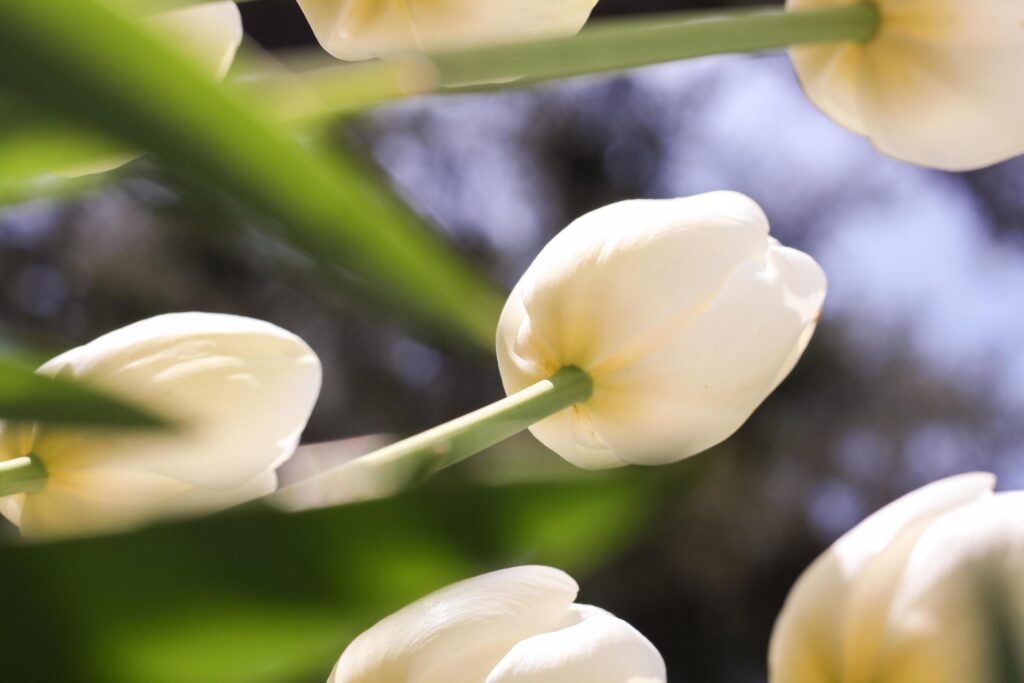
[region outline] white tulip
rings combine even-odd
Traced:
[[[489,573],[453,584],[413,603],[386,618],[355,639],[343,653],[327,683],[564,683],[572,680],[593,683],[665,683],[665,664],[655,647],[630,625],[599,608],[573,604],[579,589],[575,581],[561,570],[539,566],[524,566]]]
[[[791,55],[800,80],[811,100],[837,123],[869,138],[880,151],[898,159],[925,166],[949,170],[967,170],[986,166],[1024,153],[1024,82],[1018,70],[1024,61],[1024,3],[1013,0],[875,0],[881,21],[876,36],[865,42],[821,43],[791,48]],[[862,0],[787,0],[787,9],[802,10],[858,4]]]
[[[360,60],[416,51],[424,51],[484,44],[573,35],[584,26],[597,0],[297,0],[321,45],[331,54],[339,59]]]
[[[993,494],[994,477],[986,474],[969,474],[946,479],[917,490],[877,512],[840,539],[807,570],[794,587],[777,622],[770,649],[771,680],[776,683],[954,683],[995,680],[992,667],[996,659],[993,643],[992,605],[985,592],[996,586],[1005,591],[1000,604],[1015,615],[1017,635],[1024,635],[1024,497],[1024,492]]]
[[[54,358],[39,369],[42,374],[80,379],[178,423],[174,431],[153,433],[0,423],[0,461],[32,454],[44,465],[48,475],[43,490],[0,498],[0,512],[17,525],[26,537],[57,536],[120,530],[166,515],[217,510],[270,493],[276,486],[275,468],[292,455],[319,393],[322,372],[317,356],[301,339],[269,323],[230,315],[184,313],[158,316],[115,331]]]
[[[211,77],[220,80],[226,76],[243,38],[241,17],[236,2],[223,0],[184,7],[154,15],[145,21],[157,36],[173,47]],[[111,171],[139,157],[138,153],[125,153],[59,170],[58,175],[71,178]]]
[[[682,199],[625,201],[593,211],[572,223],[545,247],[514,288],[499,321],[496,352],[505,389],[510,394],[548,377],[563,366],[575,366],[589,373],[594,383],[592,398],[533,425],[530,429],[540,441],[569,461],[586,469],[671,462],[704,450],[730,436],[793,368],[813,333],[825,295],[825,276],[808,255],[780,244],[769,236],[768,221],[757,203],[738,193],[715,192]]]

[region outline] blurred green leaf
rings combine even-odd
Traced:
[[[266,214],[276,232],[315,258],[349,270],[385,304],[452,340],[468,340],[489,349],[493,344],[494,327],[503,298],[421,222],[369,169],[341,150],[329,157],[307,150],[257,114],[255,104],[202,76],[187,59],[99,0],[48,0],[44,3],[15,1],[2,3],[4,19],[0,24],[0,87],[42,109],[50,108],[64,118],[122,141],[128,146],[149,150],[192,181],[220,189]]]
[[[168,427],[167,422],[138,407],[133,406],[85,385],[63,378],[51,378],[38,375],[29,367],[9,358],[0,357],[0,420],[37,421],[61,424],[145,428]]]
[[[282,683],[325,680],[337,656],[354,635],[399,607],[448,583],[501,567],[530,563],[551,564],[582,577],[640,540],[670,494],[676,500],[694,472],[685,466],[657,471],[638,469],[578,477],[570,481],[484,487],[441,481],[394,499],[296,514],[251,507],[200,520],[154,528],[126,535],[42,545],[0,544],[0,582],[4,587],[4,618],[0,633],[0,658],[11,680],[122,683]]]

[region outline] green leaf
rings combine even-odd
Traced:
[[[429,229],[364,165],[341,149],[329,157],[300,147],[293,139],[255,113],[258,107],[239,94],[202,76],[187,59],[99,0],[48,0],[44,2],[4,2],[0,34],[0,87],[41,109],[49,108],[75,123],[123,141],[128,146],[149,150],[191,181],[225,191],[266,215],[275,232],[318,260],[349,270],[386,305],[454,340],[462,339],[490,349],[502,297]]]
[[[688,465],[657,470],[637,469],[575,477],[568,481],[482,487],[446,481],[392,499],[290,515],[255,506],[209,518],[110,537],[40,545],[0,544],[0,585],[4,585],[4,618],[0,624],[0,653],[5,679],[119,683],[177,683],[184,681],[227,683],[278,683],[325,680],[336,658],[352,637],[392,611],[445,584],[498,568],[536,562],[560,567],[581,578],[638,542],[666,501],[679,498],[695,471]]]
[[[105,393],[65,378],[51,378],[38,375],[29,367],[9,358],[0,357],[0,420],[37,421],[50,423],[133,428],[146,428],[169,427],[167,422],[149,412],[112,397]]]

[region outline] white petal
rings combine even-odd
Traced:
[[[744,262],[731,275],[715,298],[689,323],[648,350],[634,362],[610,372],[595,373],[595,394],[587,404],[596,432],[621,459],[638,464],[660,464],[698,453],[724,440],[738,429],[790,370],[808,342],[825,295],[825,275],[812,259],[794,250],[774,247],[761,262]]]
[[[694,317],[740,262],[761,258],[767,246],[768,222],[760,208],[749,198],[734,192],[713,192],[691,197],[667,200],[631,200],[604,207],[577,219],[545,246],[520,281],[519,289],[531,325],[528,336],[522,330],[514,348],[521,356],[542,365],[575,365],[586,368],[620,361],[653,335],[662,335],[667,326],[681,326]],[[546,347],[551,349],[553,357],[542,356]]]
[[[432,0],[299,0],[299,4],[323,48],[340,59],[359,60],[411,51],[432,50],[575,34],[587,20],[596,0],[450,0],[443,2]]]
[[[958,508],[936,519],[918,541],[909,560],[893,604],[886,634],[883,668],[891,680],[929,681],[933,683],[957,683],[968,680],[998,680],[990,669],[993,658],[993,616],[990,600],[995,600],[1015,622],[1017,637],[1024,636],[1024,493],[1017,491],[997,495],[973,505]]]
[[[521,640],[556,627],[565,616],[578,591],[575,581],[563,572],[549,567],[525,566],[493,572],[453,584],[411,604],[380,622],[358,637],[341,655],[329,683],[380,683],[385,680],[405,683],[480,683],[506,653]]]
[[[290,457],[306,424],[320,389],[321,369],[316,355],[301,339],[269,323],[235,316],[197,313],[163,315],[128,326],[64,354],[41,367],[41,373],[77,377],[180,422],[182,427],[175,433],[92,432],[83,430],[41,429],[33,448],[55,479],[65,473],[102,468],[130,470],[167,477],[202,487],[228,489],[238,487]]]
[[[664,683],[667,678],[663,659],[651,643],[631,625],[599,608],[581,605],[575,605],[567,624],[555,631],[534,636],[519,643],[503,658],[487,678],[485,683],[565,683],[569,681],[585,681],[589,683]]]
[[[235,2],[219,1],[185,7],[157,15],[149,20],[152,27],[174,47],[187,56],[212,77],[222,79],[227,73],[243,38],[243,32],[240,13]]]
[[[868,136],[882,152],[909,162],[949,170],[966,170],[992,164],[1024,152],[1024,127],[1018,114],[1024,105],[1024,82],[1017,71],[1024,58],[1024,4],[1005,0],[979,0],[967,4],[959,0],[882,0],[876,3],[882,16],[877,37],[864,44],[850,42],[796,47],[791,52],[795,67],[808,96],[838,123]],[[786,6],[795,10],[855,3],[849,0],[790,0]]]
[[[825,683],[837,680],[865,680],[858,677],[878,666],[878,647],[891,600],[915,543],[932,522],[948,511],[989,498],[994,484],[994,476],[979,473],[957,476],[928,485],[905,496],[878,511],[841,538],[806,570],[790,593],[773,631],[770,652],[771,680],[780,682]]]

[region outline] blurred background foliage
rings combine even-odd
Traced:
[[[1024,202],[1021,160],[966,174],[944,174],[890,161],[819,113],[804,99],[784,55],[715,57],[510,92],[420,98],[339,121],[317,143],[378,163],[384,180],[488,278],[508,289],[550,236],[584,211],[624,198],[675,196],[726,188],[748,193],[765,207],[777,237],[814,255],[830,274],[830,296],[818,334],[795,372],[736,436],[712,451],[668,469],[576,473],[525,435],[398,499],[287,516],[253,508],[128,536],[23,547],[8,526],[0,550],[0,572],[5,588],[0,657],[30,666],[18,680],[233,683],[321,681],[351,636],[405,602],[452,580],[513,563],[544,562],[564,567],[582,581],[581,601],[601,605],[634,624],[660,647],[675,683],[763,682],[769,629],[789,587],[820,549],[879,505],[927,481],[961,471],[986,468],[1000,475],[1002,488],[1024,487]],[[212,310],[266,318],[307,338],[325,362],[325,388],[305,441],[322,441],[369,433],[411,433],[482,405],[502,395],[493,358],[381,316],[380,306],[337,286],[336,273],[255,230],[246,208],[177,177],[146,156],[111,174],[55,185],[64,196],[20,200],[0,209],[0,343],[44,357],[129,322],[167,311]],[[242,5],[247,33],[268,50],[311,48],[313,36],[291,0],[256,0]],[[598,15],[720,6],[725,2],[601,0]]]

